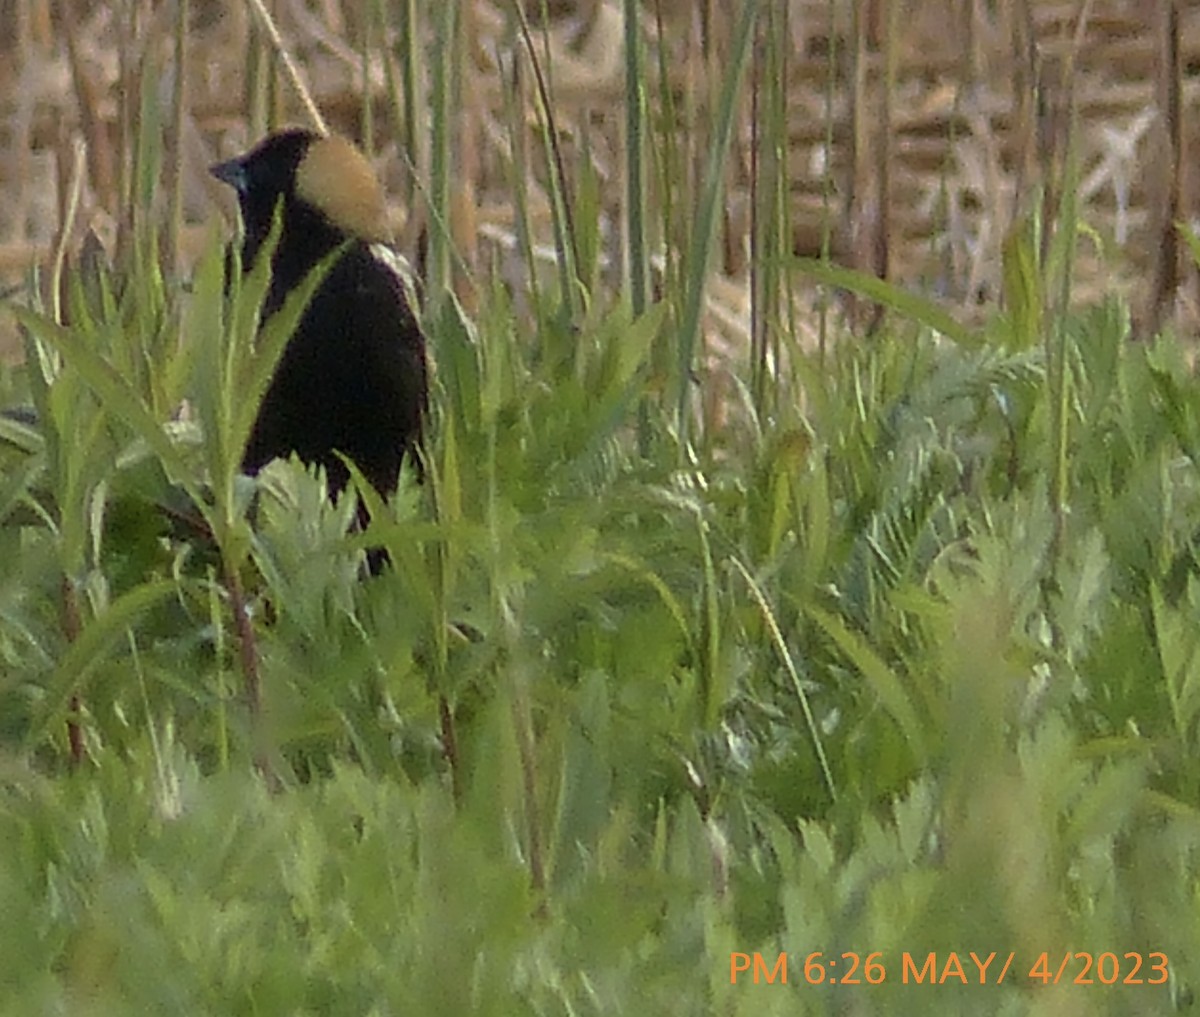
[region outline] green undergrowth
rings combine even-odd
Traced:
[[[409,479],[364,535],[352,533],[352,503],[328,504],[319,478],[282,463],[261,476],[255,501],[231,472],[225,496],[211,493],[229,458],[194,424],[155,414],[153,391],[109,368],[124,337],[131,296],[66,333],[23,311],[45,386],[33,385],[41,423],[3,422],[0,632],[5,1013],[766,1013],[908,1012],[934,995],[947,1012],[1052,1013],[1086,990],[1089,1013],[1162,1012],[1189,998],[1200,945],[1196,916],[1200,597],[1196,539],[1200,386],[1173,340],[1134,346],[1118,303],[1065,319],[1069,497],[1059,513],[1049,488],[1051,393],[1042,350],[1006,340],[1007,319],[956,345],[899,316],[870,341],[838,341],[824,357],[793,351],[794,390],[769,420],[744,407],[700,446],[682,448],[651,360],[672,319],[660,306],[636,321],[620,306],[573,330],[549,322],[521,337],[501,291],[470,321],[451,300],[428,326],[437,359],[436,415],[423,484]],[[1063,951],[1167,954],[1167,984],[1037,987],[1027,975],[1042,951]],[[901,956],[973,951],[1016,955],[1006,985],[904,986]],[[253,720],[221,561],[232,560],[247,589],[264,706]],[[808,985],[803,959],[880,951],[881,985]],[[221,429],[221,379],[204,389],[205,357],[165,350],[198,417]],[[731,954],[789,955],[788,987],[731,980]],[[192,490],[216,536],[180,536],[161,506]],[[396,568],[364,581],[361,550],[387,545]],[[263,745],[282,790],[270,794],[250,763]],[[184,331],[213,320],[191,297],[180,314]],[[67,720],[84,736],[84,763],[69,765]],[[7,379],[11,403],[31,393],[28,369]],[[215,325],[235,351],[239,317]]]

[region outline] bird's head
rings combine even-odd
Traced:
[[[315,213],[323,222],[345,236],[372,242],[389,240],[384,192],[368,160],[349,140],[333,135],[322,136],[306,130],[293,129],[271,134],[249,152],[211,167],[212,175],[236,189],[248,240],[256,247],[269,232],[276,205],[283,199],[285,222],[293,212]]]

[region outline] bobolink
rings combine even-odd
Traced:
[[[396,255],[388,247],[383,190],[364,155],[345,139],[291,129],[269,136],[248,153],[211,167],[213,175],[236,189],[244,224],[243,267],[248,270],[269,234],[277,205],[282,202],[280,237],[272,260],[272,278],[263,309],[264,319],[280,307],[285,297],[327,254],[348,243],[311,300],[285,350],[263,400],[243,457],[242,468],[253,474],[272,459],[296,453],[302,461],[324,467],[332,491],[341,491],[349,475],[337,452],[351,460],[374,487],[385,496],[395,490],[402,461],[419,443],[427,402],[427,374],[424,337],[410,307]]]

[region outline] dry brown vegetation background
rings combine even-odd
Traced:
[[[1083,226],[1076,297],[1083,301],[1118,288],[1148,327],[1170,318],[1190,329],[1197,307],[1194,275],[1173,238],[1172,224],[1196,216],[1194,105],[1200,100],[1200,5],[1186,3],[945,0],[773,0],[773,24],[787,30],[787,171],[793,248],[914,285],[961,309],[993,306],[1003,296],[1002,250],[1015,224],[1037,209],[1051,223],[1063,188],[1074,184]],[[230,212],[229,196],[205,172],[210,162],[245,147],[272,125],[309,119],[249,5],[191,0],[183,24],[176,3],[3,0],[0,7],[0,280],[10,291],[25,284],[32,266],[46,265],[57,247],[76,252],[90,230],[113,257],[136,216],[153,214],[180,225],[166,232],[165,258],[185,274],[217,211]],[[275,0],[267,5],[312,97],[331,127],[367,145],[393,197],[397,242],[412,251],[423,224],[423,185],[430,171],[426,127],[400,123],[394,25],[404,8],[415,12],[423,45],[414,109],[425,110],[435,61],[432,5]],[[511,177],[514,108],[521,110],[531,133],[536,121],[531,75],[512,68],[526,65],[512,3],[464,0],[450,226],[466,273],[493,270],[519,284]],[[590,160],[600,182],[608,284],[620,286],[625,74],[620,0],[526,0],[524,8],[549,73],[556,124],[571,187],[582,159]],[[648,94],[652,117],[661,115],[661,94],[672,95],[685,172],[680,194],[691,201],[707,154],[707,128],[736,8],[729,0],[648,0],[640,6],[650,76],[666,67],[670,90]],[[728,169],[722,256],[712,279],[709,324],[736,348],[747,332],[757,106],[765,85],[756,59]],[[159,208],[135,208],[131,175],[139,105],[147,94],[156,105],[165,148]],[[548,188],[532,159],[529,215],[551,258]],[[72,236],[60,237],[77,165],[83,169]],[[10,322],[0,345],[15,354]],[[656,251],[675,240],[652,235]]]

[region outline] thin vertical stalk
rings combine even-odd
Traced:
[[[835,93],[837,84],[837,65],[838,55],[834,0],[827,0],[827,18],[828,48],[824,105],[825,134],[823,141],[825,152],[822,183],[821,260],[828,263],[831,249],[833,212],[832,207],[834,188],[833,170],[834,114]],[[821,299],[818,326],[818,355],[820,364],[824,365],[826,355],[828,332],[828,300],[823,292]]]
[[[750,388],[752,401],[758,416],[762,419],[762,392],[766,365],[765,344],[766,330],[764,322],[763,291],[764,282],[762,261],[766,226],[765,210],[762,206],[765,181],[767,154],[764,150],[765,129],[762,92],[764,87],[764,78],[770,73],[763,63],[768,27],[763,26],[762,33],[755,43],[757,53],[751,77],[750,195],[750,250],[749,269],[750,301]]]
[[[897,61],[897,0],[881,0],[885,5],[884,64],[884,79],[882,84],[880,137],[876,148],[879,218],[879,225],[876,246],[876,273],[880,279],[889,279],[892,256],[891,245],[891,170],[893,143],[893,94],[896,83]],[[882,305],[877,305],[877,311],[882,312]]]
[[[702,312],[708,273],[724,192],[726,165],[741,88],[749,61],[759,4],[758,0],[744,0],[738,21],[732,50],[721,93],[719,109],[706,167],[700,206],[688,254],[688,271],[683,318],[680,327],[678,378],[677,425],[681,457],[687,458],[690,439],[691,381],[701,339]]]
[[[624,23],[626,90],[625,102],[626,246],[625,250],[631,306],[635,319],[643,314],[647,304],[649,271],[646,241],[646,161],[644,148],[646,123],[646,86],[639,20],[640,4],[635,0],[624,0]],[[644,458],[650,455],[650,405],[644,395],[638,403],[637,430],[638,453]]]
[[[1064,551],[1070,494],[1069,444],[1070,401],[1069,342],[1067,323],[1073,280],[1078,225],[1077,216],[1078,159],[1077,155],[1078,113],[1073,83],[1074,61],[1083,41],[1091,6],[1090,0],[1084,0],[1076,26],[1073,46],[1063,64],[1058,89],[1064,106],[1065,126],[1061,164],[1061,179],[1056,182],[1061,198],[1053,237],[1048,246],[1049,256],[1045,271],[1059,273],[1058,305],[1052,317],[1053,327],[1047,331],[1047,361],[1052,430],[1051,498],[1054,517],[1054,535],[1051,556],[1052,575],[1057,580]],[[1064,637],[1055,613],[1051,613],[1051,630],[1055,648],[1063,650]]]
[[[82,133],[87,145],[90,180],[100,205],[107,208],[119,208],[113,152],[102,117],[97,107],[98,102],[79,40],[79,17],[75,14],[74,4],[62,4],[65,11],[63,22],[76,105]]]
[[[626,124],[626,219],[630,297],[634,317],[640,317],[646,308],[648,271],[646,261],[645,222],[645,166],[643,149],[645,121],[645,87],[639,20],[640,4],[635,0],[624,0],[624,20],[626,89],[625,102]]]
[[[788,168],[791,31],[789,4],[772,7],[775,30],[771,38],[773,45],[773,65],[776,71],[770,82],[771,112],[770,130],[773,140],[772,152],[773,174],[771,194],[773,241],[770,260],[768,264],[770,285],[767,306],[768,311],[770,368],[778,381],[782,355],[781,342],[782,333],[781,302],[786,290],[785,261],[792,248],[791,203]],[[764,392],[764,398],[778,395],[773,386]],[[777,403],[777,399],[769,405],[772,410]]]
[[[787,184],[787,11],[778,5],[768,5],[759,42],[760,52],[755,74],[752,155],[751,194],[751,393],[756,412],[762,420],[771,410],[768,385],[773,366],[779,364],[781,276],[786,244],[790,235]]]
[[[63,633],[69,644],[77,641],[82,633],[82,620],[79,604],[78,591],[75,581],[65,574],[61,581],[61,604]],[[73,692],[70,697],[68,711],[67,728],[70,763],[77,768],[82,763],[84,755],[84,739],[80,720],[82,704],[81,698],[78,692]]]
[[[870,182],[868,102],[868,14],[863,9],[863,3],[856,1],[853,6],[852,29],[850,114],[851,121],[850,138],[850,189],[848,198],[849,230],[853,245],[853,268],[869,272],[868,258],[862,248],[868,225]],[[849,315],[852,330],[858,327],[861,302],[857,296],[850,298]]]
[[[1172,0],[1159,0],[1156,18],[1158,62],[1159,68],[1156,86],[1159,109],[1162,113],[1168,156],[1162,171],[1167,176],[1161,189],[1163,203],[1155,219],[1158,228],[1157,243],[1152,245],[1156,252],[1148,304],[1148,335],[1156,335],[1161,328],[1180,284],[1180,254],[1176,224],[1184,217],[1183,162],[1184,151],[1182,66],[1180,56],[1178,4]]]
[[[138,37],[137,4],[129,0],[125,0],[117,14],[119,27],[118,64],[119,87],[117,106],[119,147],[117,161],[117,223],[116,262],[125,265],[130,251],[133,196],[133,179],[132,154],[135,149],[133,126],[136,120],[136,107],[141,91],[135,78],[137,63],[134,53],[135,41]]]
[[[250,137],[259,137],[267,131],[267,114],[265,100],[266,91],[265,80],[269,72],[270,61],[263,37],[263,32],[258,19],[251,18],[246,38],[246,72],[244,80],[244,95],[242,105],[245,111]]]
[[[455,261],[459,274],[457,281],[463,283],[455,290],[471,311],[475,310],[477,291],[471,284],[479,268],[477,219],[479,202],[478,193],[480,170],[479,140],[481,123],[485,118],[482,112],[477,78],[471,71],[471,55],[475,50],[479,37],[477,5],[467,4],[461,9],[456,34],[456,50],[459,66],[456,82],[455,151],[455,190],[453,202],[456,215],[452,224],[453,230]]]
[[[667,47],[660,44],[655,49],[657,56],[657,115],[653,121],[659,125],[650,155],[655,162],[657,220],[663,260],[661,290],[677,321],[682,315],[679,295],[682,291],[679,252],[686,247],[686,216],[677,214],[680,207],[689,205],[684,177],[686,157],[680,146],[680,123],[688,123],[690,90],[684,90],[684,104],[677,103],[668,65]],[[651,352],[651,370],[662,378],[670,377],[674,352],[665,339],[656,339]],[[648,455],[649,429],[649,407],[643,399],[641,419],[640,449]],[[662,12],[662,0],[655,0],[656,31],[659,39],[667,38]],[[690,69],[693,59],[688,55],[684,65]]]
[[[451,259],[450,204],[451,123],[455,89],[454,68],[458,65],[453,58],[459,9],[458,0],[448,0],[442,7],[436,33],[438,57],[433,64],[431,107],[430,175],[428,193],[430,227],[428,264],[430,313],[433,320],[437,319],[442,303],[451,285],[450,270]]]
[[[251,10],[255,16],[255,24],[260,28],[299,99],[303,105],[314,129],[323,134],[329,133],[328,126],[306,87],[299,68],[284,44],[272,14],[267,9],[263,0],[250,0]],[[265,107],[261,112],[264,121],[262,133],[275,128],[281,112],[281,106],[275,60],[268,60],[264,45],[261,58],[263,66],[258,69],[266,79],[258,81],[263,92],[252,91],[252,98],[261,98]],[[251,50],[252,56],[257,54],[252,44]],[[256,38],[253,32],[250,39]]]
[[[538,800],[538,772],[536,756],[536,745],[526,669],[523,663],[517,670],[513,691],[512,712],[522,778],[522,788],[526,834],[526,851],[529,865],[531,886],[536,895],[542,895],[546,885],[545,863],[541,824],[541,811]]]
[[[183,127],[186,111],[187,28],[189,13],[188,0],[178,0],[174,42],[174,76],[171,113],[173,158],[169,160],[169,204],[167,243],[167,264],[169,271],[177,274],[180,270],[180,248],[183,220]]]
[[[363,6],[360,46],[361,102],[361,149],[370,157],[375,154],[373,89],[370,71],[370,63],[374,37],[374,28],[378,7],[377,0],[369,0]]]
[[[511,66],[511,82],[505,93],[505,109],[510,131],[512,156],[511,167],[511,186],[516,211],[514,227],[518,246],[527,274],[531,307],[541,308],[541,292],[530,225],[529,194],[529,144],[524,113],[526,89],[521,60],[513,60]]]
[[[252,757],[255,767],[272,790],[279,790],[280,781],[273,768],[267,748],[266,733],[264,725],[259,650],[238,566],[223,543],[222,553],[226,592],[229,598],[238,650],[238,656],[249,717],[250,733],[252,741]],[[225,537],[227,543],[230,537],[227,530]]]
[[[560,147],[548,80],[538,56],[524,11],[520,3],[513,0],[512,6],[517,18],[536,84],[539,121],[550,181],[550,192],[553,224],[563,306],[568,320],[573,322],[576,317],[576,288],[578,281],[578,249],[571,204],[567,191],[567,180]],[[543,25],[548,20],[543,10]],[[548,58],[550,47],[545,48]]]
[[[422,63],[419,41],[420,26],[416,0],[406,0],[401,6],[402,16],[399,44],[403,83],[403,111],[401,140],[403,149],[407,154],[411,170],[407,177],[405,193],[406,208],[410,213],[416,204],[416,181],[421,168],[423,152],[421,124],[418,113]]]
[[[442,753],[450,772],[452,797],[457,804],[461,804],[465,791],[455,717],[447,696],[441,692],[438,697],[439,722]]]

